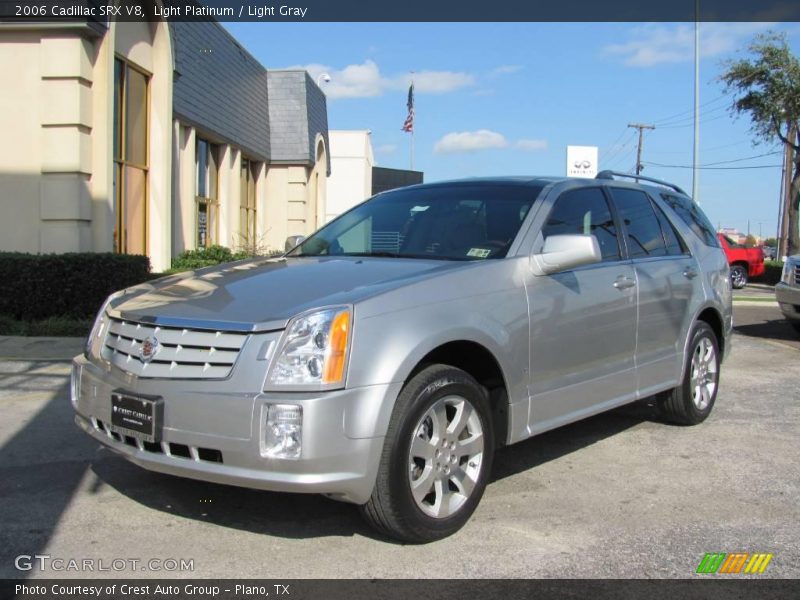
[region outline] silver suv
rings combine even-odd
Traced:
[[[787,258],[784,264],[781,280],[775,287],[776,297],[780,308],[786,318],[795,330],[800,334],[800,255],[794,255]]]
[[[732,319],[729,269],[713,228],[699,208],[679,188],[651,180],[655,185],[625,182],[606,171],[596,179],[516,178],[458,181],[408,187],[375,196],[331,222],[280,258],[251,260],[169,277],[113,294],[100,311],[83,355],[74,359],[72,394],[77,424],[92,437],[142,467],[164,473],[259,489],[317,493],[360,505],[365,519],[386,535],[409,542],[433,541],[457,531],[473,513],[491,476],[494,449],[654,394],[668,420],[696,425],[710,414],[717,394],[722,356],[728,350]]]

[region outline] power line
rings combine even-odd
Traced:
[[[667,121],[669,121],[681,116],[694,113],[694,108],[692,108],[673,115],[654,120],[654,124],[658,125]],[[699,108],[703,108],[731,96],[733,92],[729,93],[725,93],[700,105]]]
[[[777,151],[773,152],[765,153],[748,157],[715,162],[711,163],[707,163],[700,166],[712,166],[746,161],[767,156],[772,156],[778,154],[783,154],[783,151]]]
[[[693,126],[693,123],[690,122],[682,125],[675,125],[659,126],[659,129],[667,129],[684,128]],[[700,119],[701,124],[705,124],[727,117],[726,113],[718,116],[711,119]]]
[[[693,122],[694,118],[693,115],[658,123],[656,124],[659,128],[681,124],[688,122]],[[727,106],[721,106],[706,111],[702,114],[713,114],[718,113],[721,111],[727,111]]]
[[[759,165],[757,166],[724,167],[706,166],[699,166],[698,169],[707,170],[745,170],[754,169],[777,168],[783,167],[780,165]],[[643,163],[649,166],[654,166],[664,168],[670,168],[693,169],[693,165],[672,165],[650,162],[645,162]]]
[[[617,138],[619,140],[625,136],[625,134],[630,134],[630,137],[622,143],[618,145],[615,141],[616,146],[612,145],[611,149],[608,154],[604,159],[604,163],[610,161],[619,156],[629,145],[635,137],[635,132],[633,132],[627,127],[623,132],[623,134]]]

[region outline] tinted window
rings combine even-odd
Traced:
[[[291,252],[292,256],[340,255],[363,256],[374,255],[457,260],[477,260],[504,257],[516,237],[522,223],[540,192],[542,187],[499,185],[454,185],[401,189],[378,195],[332,221]]]
[[[631,258],[662,256],[666,255],[667,251],[659,222],[651,204],[649,197],[642,191],[615,188],[611,191],[620,216],[624,224],[627,235],[628,249]]]
[[[567,234],[593,234],[597,238],[604,261],[621,259],[616,228],[606,199],[600,188],[583,188],[565,192],[559,196],[543,228],[542,233],[545,238],[552,235]]]
[[[656,204],[651,201],[661,227],[665,241],[668,255],[679,255],[688,254],[688,249],[681,237],[667,217],[661,209]]]
[[[667,193],[663,193],[662,198],[689,227],[706,245],[713,247],[721,247],[715,233],[713,226],[698,205],[687,197],[675,195]]]

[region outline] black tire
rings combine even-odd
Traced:
[[[686,365],[683,380],[679,386],[658,396],[658,406],[663,417],[670,422],[686,425],[699,424],[708,417],[715,403],[719,383],[720,365],[719,346],[717,338],[711,327],[703,321],[698,321],[693,328],[687,350]],[[710,389],[707,384],[713,384]]]
[[[386,536],[408,543],[426,543],[447,537],[457,531],[467,522],[481,499],[490,475],[494,450],[494,439],[490,406],[485,390],[467,373],[451,366],[438,364],[425,368],[408,381],[397,399],[386,436],[375,486],[370,500],[361,507],[362,514],[368,523]],[[446,423],[453,427],[451,446],[440,447],[438,443],[447,444],[450,433],[440,437],[433,435],[440,428],[430,419],[434,408],[446,409]],[[424,511],[437,509],[430,502],[439,497],[448,499],[447,506],[457,506],[450,515],[433,516]],[[436,454],[425,460],[411,457],[412,441],[415,445],[422,439],[426,450],[433,448]],[[429,480],[440,479],[439,487],[431,483],[430,493],[420,500],[415,499],[412,489],[413,482],[418,482],[421,491]],[[480,446],[476,441],[481,435],[483,443],[481,452],[470,457],[459,455],[463,448]],[[467,480],[467,471],[475,476],[468,479],[471,488],[457,486],[456,476],[461,475]],[[459,434],[454,425],[460,415],[471,415]],[[439,499],[439,507],[445,503]]]
[[[741,289],[745,287],[748,281],[748,269],[744,266],[739,264],[730,266],[731,279],[732,287],[735,289]]]
[[[800,334],[800,322],[796,321],[789,321],[790,324],[794,329],[796,333]]]

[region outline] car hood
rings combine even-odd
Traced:
[[[470,263],[417,259],[365,257],[308,257],[298,258],[259,259],[224,265],[169,277],[129,289],[120,297],[112,301],[108,308],[110,314],[123,319],[169,326],[246,331],[264,331],[282,329],[293,316],[313,308],[341,304],[349,304],[410,283],[439,272],[460,268]]]

